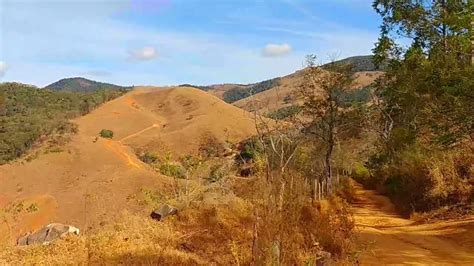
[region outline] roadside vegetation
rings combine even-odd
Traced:
[[[453,206],[471,209],[474,198],[474,159],[473,154],[474,110],[471,105],[474,95],[474,56],[470,39],[474,32],[471,24],[473,4],[468,1],[433,1],[428,4],[417,1],[404,1],[406,4],[397,4],[393,1],[374,1],[374,7],[383,19],[380,38],[374,49],[376,63],[383,63],[387,65],[385,74],[375,85],[372,104],[367,110],[367,127],[378,136],[374,150],[365,163],[354,170],[354,177],[368,186],[376,188],[390,196],[399,209],[407,213],[420,212],[428,212]],[[396,36],[403,36],[411,41],[410,46],[404,47],[396,43]],[[456,211],[460,208],[451,208]]]
[[[121,90],[103,90],[90,93],[77,93],[58,91],[53,91],[16,83],[2,83],[0,86],[0,165],[20,157],[24,154],[36,144],[47,140],[49,136],[55,136],[56,141],[61,141],[61,137],[71,133],[73,134],[77,131],[77,127],[68,120],[88,113],[101,104],[122,95],[125,92]]]

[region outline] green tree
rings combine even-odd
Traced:
[[[333,177],[332,160],[334,149],[338,141],[347,124],[347,111],[344,99],[352,81],[352,67],[349,65],[338,64],[334,63],[325,65],[324,68],[315,64],[316,57],[313,55],[307,56],[307,67],[305,73],[304,81],[300,91],[304,101],[303,108],[303,114],[308,117],[309,122],[306,126],[306,133],[314,136],[325,145],[325,157],[324,161],[325,169],[325,175],[329,185],[331,186]]]
[[[450,1],[446,0],[425,1],[419,0],[375,0],[372,7],[382,16],[381,35],[373,51],[376,63],[388,63],[387,74],[378,83],[376,92],[381,105],[377,106],[382,115],[381,123],[391,122],[390,131],[394,130],[403,135],[407,142],[418,140],[446,145],[454,144],[469,135],[473,128],[474,113],[471,107],[474,92],[471,38],[473,1],[454,0]],[[408,39],[410,43],[408,47],[404,47],[395,41],[401,37]],[[386,131],[386,144],[393,135]]]

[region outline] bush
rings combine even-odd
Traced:
[[[371,181],[370,171],[363,165],[359,163],[360,164],[355,164],[355,165],[352,170],[351,173],[352,178],[358,182],[365,185],[369,185],[369,184]]]
[[[224,150],[225,149],[223,144],[211,133],[204,133],[201,137],[200,141],[199,150],[200,154],[206,158],[215,157],[217,157],[221,155],[221,154]]]
[[[102,129],[99,134],[102,138],[105,138],[112,139],[114,134],[113,131],[106,129]]]
[[[139,159],[144,162],[148,164],[152,164],[158,161],[158,156],[154,154],[149,152],[142,153],[144,154],[139,155]]]
[[[224,165],[215,165],[211,167],[208,179],[211,182],[216,182],[220,181],[226,177],[227,175],[228,177],[229,169]]]
[[[377,164],[372,169],[374,178],[368,180],[378,185],[381,192],[386,193],[400,210],[407,213],[432,211],[446,206],[459,205],[468,205],[474,198],[474,172],[472,166],[474,162],[474,157],[469,150],[456,150],[442,152],[424,151],[413,146],[395,154],[395,156],[392,160]]]
[[[167,162],[162,164],[159,169],[161,174],[171,177],[179,178],[182,179],[186,178],[186,172],[184,168],[180,165]]]
[[[261,153],[263,148],[261,146],[256,138],[252,138],[247,140],[242,143],[241,144],[240,152],[238,157],[237,158],[239,161],[239,163],[254,161],[257,157],[259,153]]]
[[[292,105],[292,106],[283,107],[275,111],[268,113],[266,116],[273,119],[280,120],[293,117],[300,113],[302,109],[300,106],[296,106]]]

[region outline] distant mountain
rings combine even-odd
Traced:
[[[289,77],[291,78],[296,75],[299,76],[303,73],[299,71],[284,77],[271,79],[256,83],[252,84],[244,85],[240,85],[230,86],[223,91],[216,95],[221,98],[225,101],[229,103],[234,103],[238,101],[259,93],[278,87],[282,84],[282,79]],[[336,64],[352,64],[354,73],[355,72],[380,71],[384,69],[380,67],[376,67],[372,60],[373,57],[370,54],[365,56],[356,56],[347,58],[333,62]],[[212,89],[205,89],[209,92],[215,94]],[[330,64],[322,65],[323,68]],[[214,87],[214,84],[210,86],[205,88]],[[289,83],[288,86],[292,86]]]
[[[49,85],[44,88],[47,89],[58,91],[82,92],[93,92],[104,89],[120,90],[124,90],[131,89],[131,87],[125,87],[112,84],[94,81],[79,77],[72,78],[68,78],[62,79]]]
[[[363,56],[357,56],[351,57],[336,61],[333,63],[340,64],[351,64],[353,68],[353,71],[357,72],[368,71],[381,71],[385,70],[383,65],[378,67],[373,63],[373,56],[371,55],[365,55]],[[324,67],[326,65],[323,65],[323,69]]]
[[[204,91],[208,91],[213,89],[213,87],[209,86],[191,85],[193,84],[180,84],[182,85],[178,85],[178,87],[190,87],[199,89]]]
[[[261,92],[268,90],[277,86],[280,84],[280,78],[275,78],[273,79],[267,80],[253,84],[250,84],[244,87],[237,87],[237,86],[232,89],[228,90],[223,93],[223,100],[228,103],[233,103],[239,100]]]

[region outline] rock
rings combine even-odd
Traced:
[[[254,172],[253,168],[250,166],[245,166],[247,167],[243,167],[240,171],[240,176],[243,177],[247,177],[251,176]]]
[[[235,152],[230,148],[225,148],[223,152],[223,156],[225,157],[229,157],[235,155]]]
[[[324,251],[319,251],[317,255],[316,261],[316,265],[319,266],[323,266],[329,264],[331,261],[331,253]]]
[[[58,223],[52,223],[40,229],[33,233],[31,233],[19,238],[16,244],[20,246],[28,245],[41,244],[46,245],[59,238],[64,237],[69,234],[74,234],[79,235],[80,231],[79,229],[75,227],[70,225],[66,225]]]
[[[159,208],[155,210],[150,214],[151,218],[155,220],[160,221],[167,217],[168,216],[177,214],[178,210],[174,207],[167,204],[162,204]]]

